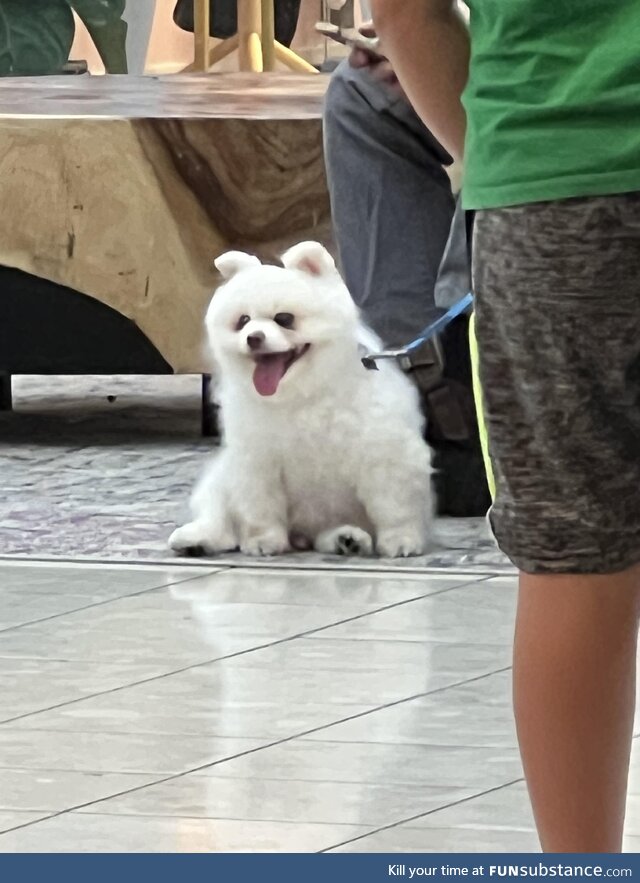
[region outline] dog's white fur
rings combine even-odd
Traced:
[[[378,371],[365,370],[361,361],[363,350],[378,349],[381,342],[360,322],[358,312],[328,252],[318,243],[306,242],[292,248],[282,258],[283,268],[261,264],[257,258],[235,251],[224,255],[215,263],[225,280],[209,307],[206,323],[211,350],[219,371],[219,399],[225,426],[225,441],[191,498],[193,521],[176,530],[169,540],[172,549],[183,552],[197,548],[208,555],[239,548],[250,555],[278,555],[306,542],[320,552],[394,557],[417,555],[425,551],[432,511],[429,450],[422,438],[423,423],[416,388],[394,363],[383,362]],[[274,395],[259,394],[252,380],[259,355],[301,350],[307,348],[281,380]],[[282,328],[273,318],[283,313],[295,316],[293,328]],[[263,338],[258,354],[249,348],[248,337]]]

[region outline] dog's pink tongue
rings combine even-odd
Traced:
[[[286,371],[287,355],[286,353],[263,356],[258,362],[254,371],[253,378],[254,385],[258,393],[262,396],[271,396],[275,394],[278,388],[280,382]]]

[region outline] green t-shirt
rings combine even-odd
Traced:
[[[471,57],[469,81],[463,97],[468,119],[463,200],[467,208],[489,208],[574,197],[640,191],[640,0],[467,0],[471,13]]]

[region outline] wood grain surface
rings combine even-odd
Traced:
[[[219,280],[212,266],[215,256],[232,247],[249,250],[266,260],[275,260],[291,243],[311,237],[329,243],[330,225],[322,146],[321,109],[325,78],[275,74],[256,77],[223,74],[161,78],[73,77],[42,80],[0,80],[0,202],[4,208],[0,218],[0,262],[71,287],[113,307],[137,323],[177,372],[200,372],[207,367],[202,338],[202,316]]]

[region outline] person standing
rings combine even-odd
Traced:
[[[468,0],[471,14],[469,31],[451,0],[372,0],[373,17],[385,51],[416,111],[453,157],[465,159],[464,204],[476,213],[473,252],[476,326],[489,445],[498,490],[489,519],[499,544],[520,571],[514,658],[514,706],[524,768],[542,847],[546,852],[616,852],[621,850],[634,709],[640,585],[640,138],[640,5],[636,0],[556,2],[541,0]]]
[[[404,346],[420,336],[421,332],[468,292],[470,284],[466,232],[463,215],[454,209],[456,205],[447,169],[453,159],[421,121],[405,95],[389,62],[370,52],[356,48],[332,75],[326,98],[324,117],[325,156],[335,239],[345,282],[366,320],[388,346]],[[434,482],[439,514],[457,516],[484,516],[490,503],[472,394],[471,368],[467,342],[466,319],[462,318],[447,329],[440,339],[446,365],[438,390],[421,389],[427,420],[427,439],[434,452]],[[368,36],[376,34],[368,24],[361,29]]]

